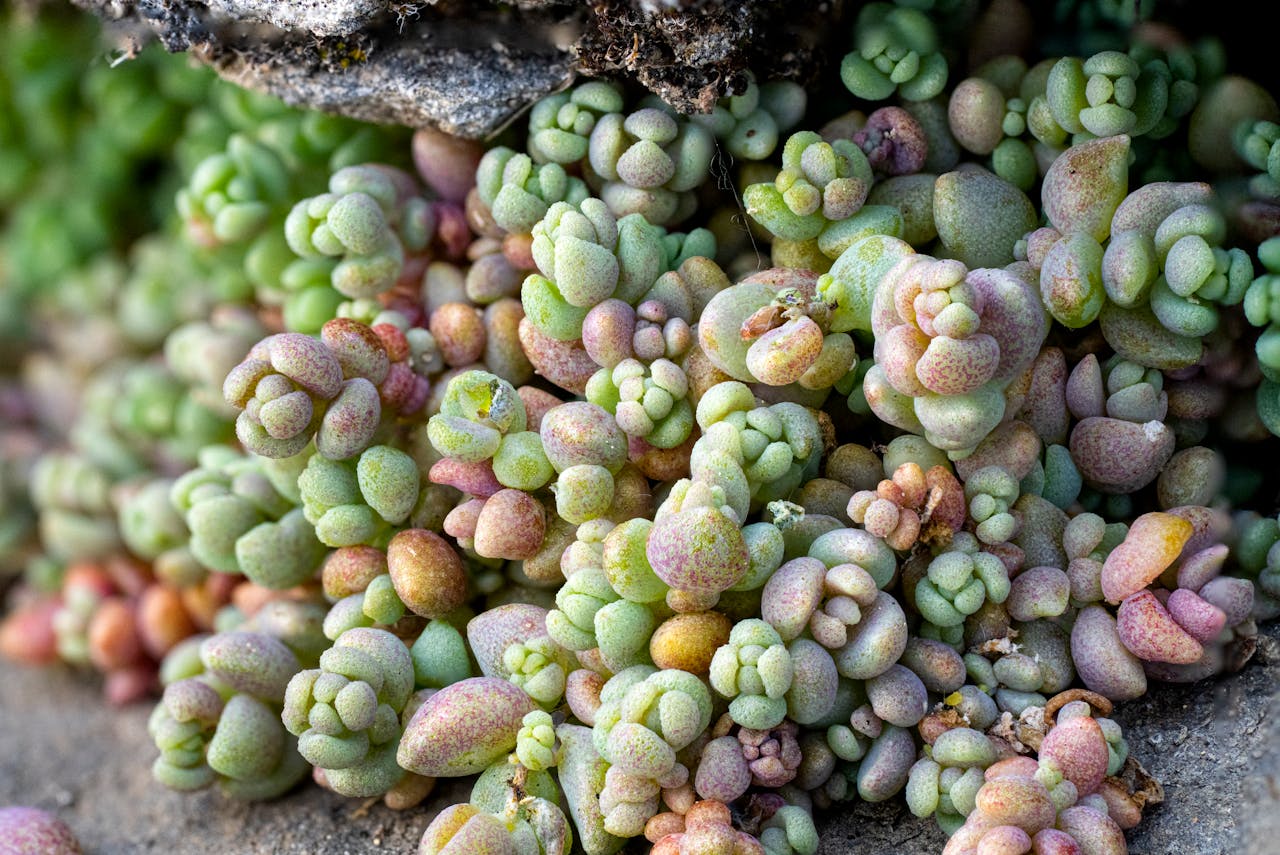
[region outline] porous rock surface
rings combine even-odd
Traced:
[[[817,70],[824,39],[844,29],[839,17],[845,0],[517,0],[512,4],[487,0],[169,0],[73,0],[106,20],[124,46],[135,46],[157,38],[170,50],[188,50],[235,82],[276,95],[289,102],[376,122],[435,127],[467,138],[489,138],[539,98],[567,86],[579,75],[612,75],[635,80],[684,112],[708,111],[718,97],[745,89],[748,69],[764,79],[789,78],[807,82]]]
[[[208,0],[205,4],[212,12],[228,19],[246,22],[264,22],[284,30],[302,30],[321,36],[347,35],[371,23],[392,5],[386,0]]]

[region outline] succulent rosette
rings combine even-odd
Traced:
[[[876,338],[875,363],[863,383],[869,405],[880,418],[906,430],[923,434],[933,445],[958,457],[970,452],[1004,419],[1006,386],[1030,366],[1049,328],[1032,286],[1011,271],[992,269],[969,270],[961,263],[917,255],[904,245],[900,261],[885,275],[876,291],[870,319]]]
[[[611,411],[622,430],[630,436],[638,438],[657,448],[672,448],[684,442],[692,431],[694,420],[693,408],[688,399],[688,378],[677,364],[667,359],[658,359],[647,366],[634,358],[623,360],[610,371],[602,369],[588,382],[587,399]]]
[[[886,3],[870,3],[861,10],[855,26],[855,50],[844,57],[839,74],[846,87],[860,98],[875,101],[887,99],[896,93],[911,101],[929,100],[943,90],[948,76],[947,61],[938,50],[937,34],[933,22],[922,10]]]
[[[792,81],[780,80],[759,84],[751,74],[744,90],[719,99],[709,115],[695,114],[693,120],[703,124],[719,139],[734,156],[751,160],[764,160],[773,153],[783,133],[791,129],[802,118],[807,102],[807,96],[804,89]]]
[[[705,685],[693,675],[677,670],[655,671],[642,665],[622,671],[608,681],[601,692],[601,706],[596,715],[592,735],[597,750],[609,766],[600,800],[606,832],[625,836],[628,829],[640,829],[657,811],[659,792],[664,788],[681,786],[688,778],[688,769],[677,760],[676,752],[687,746],[710,724],[711,696]]]
[[[603,181],[598,194],[619,218],[637,212],[654,225],[669,226],[687,219],[696,203],[691,191],[708,177],[715,144],[712,134],[700,124],[677,118],[673,112],[656,107],[644,107],[629,114],[609,113],[596,122],[589,139],[587,160],[594,177]]]
[[[298,752],[311,764],[324,770],[328,787],[348,796],[380,796],[396,785],[406,772],[394,761],[401,729],[401,713],[413,690],[414,667],[405,643],[384,630],[354,627],[337,638],[332,647],[320,656],[320,668],[300,671],[291,678],[285,693],[282,717],[285,726],[298,740]]]
[[[946,731],[936,738],[923,757],[912,766],[906,790],[907,804],[914,815],[924,818],[932,815],[944,830],[952,834],[975,809],[975,798],[984,783],[983,772],[998,759],[998,751],[990,739],[982,732],[966,727],[958,727]]]
[[[39,515],[37,526],[42,536],[51,544],[50,552],[54,558],[61,560],[93,557],[111,551],[117,547],[121,537],[111,510],[110,491],[114,479],[106,469],[81,455],[64,452],[43,455],[34,465],[30,474],[30,493],[33,505]]]
[[[339,169],[329,179],[329,192],[296,203],[285,220],[284,231],[290,249],[304,259],[336,259],[329,274],[334,290],[351,299],[372,297],[389,290],[400,276],[406,254],[423,250],[435,234],[434,212],[425,200],[416,196],[412,177],[384,167],[362,166]]]
[[[224,244],[248,241],[260,234],[268,225],[288,195],[289,175],[277,153],[270,147],[247,136],[236,134],[229,138],[225,149],[202,160],[192,173],[189,183],[177,195],[176,206],[193,236],[199,243]]]
[[[459,853],[478,850],[510,852],[519,855],[569,855],[573,842],[572,824],[559,805],[559,794],[550,778],[523,774],[525,769],[512,770],[510,765],[503,762],[489,768],[481,775],[472,791],[470,803],[458,804],[443,810],[424,832],[419,848],[422,853]]]
[[[916,607],[928,622],[939,627],[952,627],[963,623],[966,616],[975,613],[986,602],[1003,603],[1010,593],[1009,573],[1001,560],[991,553],[980,551],[978,538],[963,532],[956,537],[948,547],[929,562],[925,575],[917,584],[914,592]]]
[[[708,302],[698,325],[699,344],[704,355],[721,371],[739,381],[776,386],[796,385],[817,392],[830,388],[849,373],[857,361],[856,344],[847,331],[833,330],[835,318],[829,303],[815,290],[816,278],[805,271],[776,268],[750,277],[718,293]]]
[[[216,783],[229,796],[246,799],[268,799],[277,797],[296,785],[306,773],[309,765],[298,753],[296,740],[287,732],[279,717],[288,682],[302,668],[292,650],[276,637],[258,632],[218,633],[200,643],[199,667],[205,673],[170,683],[149,721],[149,731],[162,753],[151,769],[158,782],[179,790],[201,789]]]
[[[531,254],[541,274],[531,274],[523,283],[521,297],[528,318],[544,333],[558,340],[572,340],[582,337],[582,326],[588,311],[613,296],[632,304],[648,291],[666,268],[667,259],[662,243],[662,233],[638,213],[617,218],[602,200],[590,197],[573,204],[561,202],[553,204],[532,228]]]
[[[353,546],[382,538],[391,526],[399,525],[407,519],[418,499],[420,475],[415,462],[403,451],[384,445],[367,448],[355,461],[335,461],[318,454],[312,455],[298,477],[298,487],[305,517],[316,529],[317,539],[331,547]]]
[[[567,649],[595,656],[608,670],[620,670],[634,665],[647,664],[649,660],[649,640],[657,625],[657,620],[649,605],[624,599],[614,590],[605,571],[599,568],[584,568],[570,574],[556,594],[555,607],[546,616],[546,629],[551,638]]]
[[[244,574],[263,587],[286,588],[300,583],[313,574],[323,557],[324,548],[296,502],[300,501],[296,481],[303,463],[301,457],[268,461],[240,456],[227,447],[212,447],[201,452],[201,466],[181,476],[170,488],[172,506],[183,516],[191,537],[186,545],[194,559],[209,570]]]
[[[699,400],[696,415],[702,435],[694,445],[690,463],[693,479],[723,493],[725,501],[740,520],[745,520],[750,509],[787,495],[808,477],[819,461],[822,441],[820,427],[811,410],[790,402],[759,406],[749,388],[742,383],[731,381],[712,386]],[[683,494],[678,485],[672,496]]]
[[[1107,493],[1126,492],[1152,482],[1170,458],[1175,448],[1174,432],[1165,424],[1168,406],[1163,376],[1159,371],[1115,356],[1102,367],[1093,355],[1088,355],[1074,368],[1068,378],[1065,391],[1069,412],[1079,420],[1072,429],[1069,444],[1071,458],[1086,484]],[[1129,450],[1121,457],[1117,457],[1117,448],[1124,446]]]
[[[752,184],[743,194],[750,216],[778,239],[795,242],[818,239],[831,224],[843,221],[857,213],[866,200],[873,180],[872,168],[862,150],[851,140],[824,141],[816,132],[802,131],[789,137],[783,151],[783,166],[772,184]]]
[[[1171,75],[1165,64],[1155,59],[1143,67],[1130,55],[1116,51],[1102,51],[1082,61],[1073,57],[1062,58],[1051,68],[1046,84],[1046,99],[1055,120],[1064,130],[1074,134],[1086,133],[1096,137],[1107,137],[1122,134],[1141,136],[1151,131],[1160,121],[1168,104]]]
[[[222,391],[227,402],[241,411],[236,422],[237,438],[257,455],[279,458],[297,455],[314,439],[318,452],[336,461],[351,458],[369,446],[383,415],[381,390],[392,374],[386,347],[376,333],[362,325],[336,320],[321,340],[299,333],[281,333],[264,339],[229,373]],[[394,397],[391,403],[420,406],[426,390],[408,390],[404,398]]]
[[[577,661],[572,652],[561,646],[549,632],[548,610],[529,604],[508,604],[479,614],[467,624],[467,639],[484,675],[501,677],[524,689],[528,695],[545,708],[557,706],[564,694],[568,674],[577,667]]]
[[[486,152],[476,170],[476,187],[479,197],[489,209],[494,222],[500,229],[512,234],[527,235],[555,202],[576,204],[588,197],[588,191],[580,178],[572,177],[557,162],[535,164],[530,156],[499,146]]]
[[[731,699],[729,713],[738,724],[756,730],[767,730],[781,724],[787,713],[785,697],[791,686],[795,668],[790,655],[780,635],[764,620],[753,619],[739,622],[731,631],[728,643],[717,650],[710,667],[711,686],[720,694]]]
[[[520,434],[527,426],[526,411],[522,400],[510,383],[484,371],[474,370],[459,374],[449,382],[437,413],[428,422],[428,435],[438,452],[448,458],[465,463],[474,463],[493,457],[507,434]]]
[[[965,518],[965,489],[945,465],[934,465],[926,472],[913,460],[899,466],[888,479],[881,480],[874,490],[860,490],[850,497],[846,510],[851,520],[899,551],[909,550],[918,542],[945,543],[964,526]]]
[[[1219,322],[1219,306],[1233,306],[1242,302],[1253,277],[1253,267],[1246,251],[1222,247],[1227,232],[1221,215],[1212,207],[1213,198],[1204,185],[1148,185],[1130,195],[1118,209],[1103,264],[1103,283],[1114,302],[1127,308],[1145,297],[1159,322],[1174,335],[1197,339],[1213,331]]]
[[[1068,635],[1049,619],[1037,619],[1022,623],[1015,623],[1012,628],[1018,639],[1010,645],[998,644],[986,648],[987,652],[964,654],[965,670],[973,684],[992,695],[999,711],[1021,716],[1029,708],[1045,705],[1048,698],[1069,687],[1076,676]],[[1064,602],[1062,579],[1054,577],[1046,581],[1044,571],[1056,568],[1033,568],[1030,578],[1019,587],[1019,596],[1038,593],[1050,604],[1046,611],[1056,611],[1058,602]],[[1019,603],[1014,609],[1025,614],[1023,604]]]
[[[551,162],[566,165],[582,161],[587,155],[590,136],[597,122],[606,114],[622,112],[624,105],[623,97],[617,87],[606,81],[587,81],[568,91],[543,98],[530,110],[528,152],[538,163]]]

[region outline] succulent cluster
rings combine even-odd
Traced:
[[[1280,431],[1280,109],[1267,89],[1227,72],[1213,49],[1132,25],[1132,4],[1078,3],[1087,39],[1032,38],[1020,3],[900,2],[856,4],[837,94],[812,115],[837,116],[816,130],[804,126],[813,89],[741,74],[704,115],[687,116],[605,80],[585,81],[534,104],[526,122],[495,146],[298,112],[149,51],[115,72],[50,58],[57,22],[5,12],[0,37],[0,326],[19,316],[42,340],[0,334],[0,574],[14,588],[0,652],[26,663],[64,662],[104,674],[107,699],[120,703],[162,692],[150,722],[160,784],[269,800],[310,776],[333,793],[412,808],[443,778],[478,776],[467,801],[441,811],[424,832],[420,853],[613,854],[643,836],[657,855],[813,855],[824,808],[896,797],[951,835],[946,853],[1120,853],[1141,816],[1127,744],[1110,711],[1161,682],[1189,682],[1242,668],[1255,648],[1258,622],[1280,616],[1280,520],[1269,514],[1275,474],[1257,467]],[[60,835],[43,817],[0,814],[27,834]],[[92,43],[83,24],[57,38]]]

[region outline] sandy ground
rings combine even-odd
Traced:
[[[431,805],[404,813],[337,797],[310,784],[271,804],[237,804],[210,792],[182,796],[153,783],[148,770],[155,752],[146,733],[147,703],[116,711],[102,706],[95,684],[68,670],[31,671],[0,661],[0,804],[28,804],[55,811],[71,824],[90,855],[137,853],[250,853],[340,855],[363,853],[412,853],[435,809],[466,796],[458,786],[440,792]],[[1280,625],[1270,626],[1254,660],[1241,674],[1189,686],[1157,688],[1157,692],[1119,711],[1133,753],[1164,784],[1167,798],[1129,838],[1134,855],[1274,855],[1280,848],[1280,719],[1270,714],[1280,696]],[[899,798],[882,805],[856,803],[824,820],[822,853],[918,855],[940,852],[945,840],[935,826],[912,818]]]

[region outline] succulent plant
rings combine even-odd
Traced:
[[[290,678],[301,669],[294,653],[279,640],[263,633],[237,632],[218,634],[207,639],[200,645],[200,658],[205,674],[170,683],[149,721],[149,730],[161,752],[152,768],[153,774],[164,785],[181,790],[201,789],[215,783],[230,796],[248,799],[273,799],[297,784],[307,771],[307,762],[298,754],[297,743],[280,722],[280,710]]]
[[[948,76],[947,62],[940,52],[935,27],[927,15],[920,10],[887,3],[873,3],[865,6],[859,14],[855,28],[855,50],[844,57],[840,74],[845,86],[858,97],[871,101],[885,100],[897,92],[910,101],[928,100],[943,90]]]
[[[490,208],[493,219],[499,228],[514,234],[528,234],[553,203],[562,201],[572,204],[580,203],[589,193],[580,178],[570,177],[558,163],[535,165],[530,157],[500,146],[487,152],[477,168],[476,185],[480,198]]]
[[[763,160],[773,153],[783,133],[791,129],[802,118],[807,102],[807,96],[804,89],[792,81],[779,80],[759,84],[751,75],[744,91],[719,99],[709,115],[694,115],[693,120],[704,124],[718,139],[723,140],[731,155],[749,160]]]
[[[638,213],[654,225],[669,226],[686,219],[695,205],[692,193],[709,175],[714,143],[711,133],[700,124],[679,119],[666,110],[656,107],[645,107],[628,114],[613,113],[600,117],[592,131],[588,146],[588,162],[593,173],[602,180],[601,197],[617,217]]]
[[[905,429],[924,434],[931,443],[947,451],[960,454],[976,447],[1002,419],[1004,408],[1003,386],[1030,365],[1048,328],[1043,313],[1028,284],[1012,272],[990,269],[971,271],[958,262],[919,257],[904,245],[889,250],[903,259],[875,290],[871,321],[877,335],[876,363],[863,380],[868,402],[877,415]]]
[[[237,243],[251,240],[266,228],[288,193],[288,174],[278,155],[268,146],[249,137],[237,134],[228,139],[225,151],[206,157],[193,171],[188,186],[178,193],[176,204],[178,211],[198,241],[212,243]]]
[[[539,101],[530,112],[528,150],[537,162],[553,162],[565,165],[581,161],[586,157],[591,134],[596,124],[604,115],[622,112],[625,101],[616,87],[605,81],[588,81],[567,92],[549,96]]]
[[[390,289],[399,277],[405,254],[422,250],[432,239],[435,229],[434,213],[425,200],[405,192],[406,180],[410,188],[413,183],[409,176],[370,166],[341,168],[330,177],[328,193],[302,200],[293,206],[284,223],[284,234],[290,249],[305,260],[334,260],[329,275],[333,287],[338,293],[353,299],[374,297]]]
[[[778,633],[763,620],[751,619],[736,624],[730,634],[728,643],[717,650],[710,667],[710,679],[713,688],[724,697],[731,698],[729,713],[739,725],[756,730],[768,730],[782,723],[787,713],[785,697],[791,686],[794,670],[789,652]]]
[[[561,341],[581,338],[583,323],[589,310],[613,296],[627,303],[635,302],[650,288],[666,266],[660,232],[638,213],[617,218],[601,199],[587,198],[574,205],[561,202],[553,204],[533,228],[531,254],[542,275],[531,274],[522,285],[521,297],[527,317],[546,334]]]
[[[163,690],[149,723],[161,784],[273,799],[307,776],[337,794],[408,808],[425,800],[439,778],[479,777],[422,833],[421,853],[617,854],[643,835],[656,855],[813,855],[824,809],[898,797],[949,834],[945,853],[1121,853],[1148,797],[1112,707],[1155,688],[1239,670],[1258,646],[1259,622],[1280,616],[1280,524],[1266,505],[1266,455],[1280,432],[1280,108],[1268,88],[1228,72],[1225,52],[1154,21],[1155,4],[1065,3],[1034,17],[1018,1],[900,0],[865,4],[834,44],[854,110],[838,116],[803,76],[806,51],[784,51],[753,71],[663,50],[684,13],[636,11],[654,32],[606,59],[669,96],[678,65],[706,64],[695,115],[601,78],[543,96],[502,138],[524,150],[296,110],[149,50],[107,75],[88,30],[47,8],[0,12],[0,572],[13,606],[0,625],[3,656],[100,672],[110,704]],[[78,852],[62,826],[38,812],[0,810],[0,838]],[[351,39],[322,46],[328,63],[359,60]]]
[[[320,669],[300,671],[290,679],[285,695],[282,715],[285,726],[298,740],[298,752],[312,765],[324,769],[327,786],[347,796],[380,796],[392,788],[406,773],[395,761],[401,729],[400,715],[413,690],[414,668],[408,650],[400,639],[381,629],[353,628],[343,633],[320,658]]]

